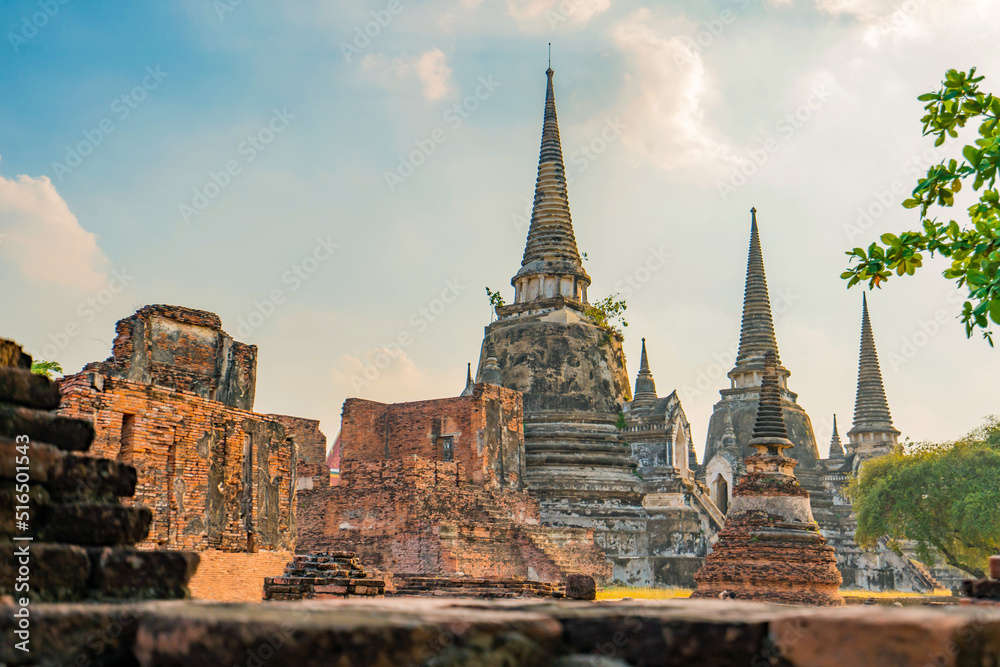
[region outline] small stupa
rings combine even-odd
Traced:
[[[838,590],[843,579],[837,569],[834,549],[827,545],[813,518],[807,490],[798,483],[793,471],[798,461],[783,454],[795,446],[788,438],[783,416],[779,386],[777,357],[772,349],[765,353],[761,392],[752,439],[747,444],[757,452],[745,458],[747,472],[734,487],[725,525],[705,564],[694,577],[698,586],[692,598],[718,598],[807,605],[842,606],[844,601]]]

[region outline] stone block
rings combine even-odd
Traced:
[[[57,385],[47,377],[17,368],[0,366],[0,402],[31,408],[43,410],[54,410],[60,404],[60,395]]]
[[[104,504],[87,504],[80,503],[54,505],[45,509],[37,531],[38,539],[49,542],[60,542],[85,546],[133,545],[143,540],[147,534],[152,520],[152,513],[150,509],[142,506],[125,507],[120,505]]]
[[[578,574],[569,574],[566,579],[565,597],[569,599],[582,600],[596,600],[596,582],[594,578],[588,575]]]
[[[92,584],[95,589],[95,596],[103,598],[132,599],[168,599],[185,597],[188,583],[195,572],[199,561],[198,555],[193,552],[159,550],[153,551],[119,547],[88,550],[92,565]]]
[[[0,542],[0,595],[11,595],[15,598],[25,594],[34,602],[48,601],[77,600],[86,596],[91,567],[86,550],[80,547],[62,544],[50,544],[31,542]],[[25,547],[29,553],[28,576],[29,592],[15,590]]]
[[[30,442],[28,448],[28,473],[31,482],[40,483],[47,483],[61,472],[65,453],[53,446],[37,442]],[[19,449],[20,445],[13,439],[0,437],[0,480],[8,480],[15,479],[19,458],[24,456]]]
[[[93,441],[95,432],[93,426],[87,421],[59,416],[36,410],[4,404],[0,404],[0,435],[12,439],[26,434],[31,442],[43,442],[67,451],[87,451]]]

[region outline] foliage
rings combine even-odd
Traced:
[[[613,322],[618,321],[622,327],[627,327],[628,323],[624,318],[624,313],[627,309],[627,305],[624,299],[618,299],[617,293],[588,306],[585,313],[595,324],[620,336],[623,332]]]
[[[967,73],[949,70],[940,90],[917,97],[925,104],[926,114],[922,118],[924,136],[936,135],[935,146],[940,146],[970,122],[979,122],[978,139],[961,149],[963,160],[949,159],[928,168],[925,177],[919,178],[911,198],[902,202],[905,208],[919,208],[923,229],[895,234],[887,233],[866,249],[858,247],[848,253],[852,266],[842,274],[849,287],[866,280],[870,288],[879,287],[895,271],[897,275],[912,275],[922,264],[924,251],[952,259],[943,276],[968,290],[961,317],[969,338],[978,328],[992,347],[991,323],[1000,325],[1000,196],[996,187],[1000,150],[1000,99],[978,89],[983,77],[975,77],[976,68]],[[952,208],[955,194],[970,180],[979,197],[968,209],[968,221],[961,224],[953,219],[946,223],[927,216],[930,207]]]
[[[623,412],[619,411],[616,423],[616,429],[623,430],[627,425],[625,416]]]
[[[31,372],[52,379],[55,373],[63,374],[63,370],[59,362],[39,360],[32,361]]]
[[[492,307],[495,309],[501,307],[505,305],[505,301],[502,296],[499,290],[494,292],[488,286],[485,289]]]
[[[909,445],[907,449],[866,462],[848,489],[858,520],[856,538],[862,547],[871,547],[884,535],[891,540],[890,545],[897,549],[899,540],[915,540],[918,559],[933,565],[941,556],[948,564],[983,579],[988,556],[1000,552],[1000,448],[1000,420],[991,417],[985,424],[958,442],[938,445],[929,444]]]

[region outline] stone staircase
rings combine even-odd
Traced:
[[[361,596],[379,596],[385,593],[385,580],[370,577],[353,552],[341,551],[336,552],[321,552],[294,556],[281,577],[268,577],[264,579],[263,600],[295,600],[317,598]]]

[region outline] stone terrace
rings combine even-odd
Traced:
[[[144,666],[235,665],[460,665],[561,666],[601,665],[609,667],[736,667],[778,665],[786,667],[947,667],[996,665],[1000,657],[1000,610],[970,607],[920,608],[853,607],[818,609],[713,600],[672,600],[599,603],[543,600],[442,600],[410,598],[228,604],[179,601],[126,604],[56,604],[32,606],[32,653],[17,652],[10,643],[0,644],[0,662],[9,665],[123,664]],[[0,633],[9,637],[15,620],[11,606],[0,605]]]

